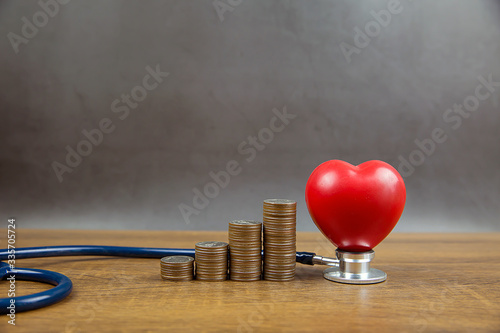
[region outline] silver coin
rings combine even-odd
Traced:
[[[255,225],[257,226],[262,224],[261,222],[248,220],[233,220],[235,221],[231,221],[230,224],[235,225]]]
[[[193,258],[189,256],[169,256],[161,258],[161,262],[168,263],[188,263],[194,261],[194,258]]]
[[[263,203],[268,204],[285,205],[289,205],[296,204],[296,201],[287,199],[267,199],[263,201],[265,202]]]
[[[202,242],[196,243],[196,246],[206,248],[215,248],[226,247],[228,244],[226,242],[214,241],[204,241],[206,242]]]

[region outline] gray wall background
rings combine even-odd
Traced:
[[[0,1],[0,143],[0,209],[3,221],[14,215],[20,228],[151,229],[225,230],[229,219],[260,219],[262,200],[273,196],[298,200],[298,230],[316,230],[305,207],[304,190],[308,176],[317,165],[329,159],[342,159],[354,164],[373,159],[383,160],[396,167],[417,148],[414,141],[429,138],[434,128],[441,127],[448,137],[406,180],[407,205],[396,231],[500,231],[500,211],[499,86],[456,130],[442,119],[447,109],[473,95],[480,76],[500,82],[500,4],[496,1],[401,1],[402,12],[391,17],[391,22],[347,61],[340,48],[342,42],[354,45],[355,30],[374,20],[369,11],[387,9],[388,1],[231,1],[221,0],[231,9],[225,12],[221,21],[211,1],[73,1],[59,6],[59,10],[16,54],[8,37],[9,32],[22,36],[23,16],[33,23],[33,15],[42,10],[37,1]],[[211,180],[208,172],[221,170],[230,159],[240,161],[242,169],[209,205],[186,223],[179,210],[180,203],[192,205],[194,187],[200,189]],[[75,148],[84,137],[81,131],[97,128],[101,119],[110,118],[116,128],[59,183],[51,164],[55,161],[64,163],[67,145]],[[239,144],[269,125],[273,108],[284,109],[297,117],[248,163],[238,151]],[[156,67],[171,74],[122,120],[110,109],[113,101],[143,82],[147,66]]]

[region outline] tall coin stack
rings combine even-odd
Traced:
[[[296,202],[292,200],[280,199],[266,199],[263,203],[264,253],[264,264],[263,268],[265,280],[274,281],[289,281],[294,279],[296,264]]]
[[[195,245],[196,275],[196,280],[207,281],[223,281],[227,279],[228,259],[228,243],[212,241],[207,241],[205,242],[200,242]]]
[[[260,280],[261,276],[262,257],[261,252],[262,243],[261,239],[262,229],[262,222],[250,221],[236,220],[229,223],[229,234],[230,270],[230,279],[236,281],[255,281]]]
[[[167,257],[163,257],[160,262],[161,270],[161,275],[162,279],[172,281],[189,281],[193,280],[194,258],[187,256],[169,256]]]

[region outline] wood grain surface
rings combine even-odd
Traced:
[[[295,282],[260,282],[167,282],[160,279],[158,259],[137,259],[102,257],[68,257],[18,260],[16,266],[52,270],[65,274],[72,279],[74,286],[72,294],[61,303],[39,310],[17,314],[15,327],[7,323],[7,315],[0,318],[0,332],[181,332],[185,331],[206,332],[347,332],[500,332],[500,234],[401,234],[393,233],[377,248],[373,267],[384,270],[389,276],[386,282],[374,285],[344,285],[325,280],[322,275],[323,266],[310,266],[298,265]],[[226,232],[123,231],[26,230],[17,230],[16,247],[76,244],[191,248],[196,242],[207,240],[227,241]],[[297,249],[332,257],[335,248],[319,233],[299,233]],[[16,281],[16,291],[18,296],[49,289],[47,285],[32,282]],[[0,284],[0,297],[7,297],[8,282],[3,280]],[[6,248],[6,236],[1,236],[0,248]]]

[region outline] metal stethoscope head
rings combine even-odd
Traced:
[[[336,252],[337,259],[315,255],[312,260],[313,264],[327,265],[332,267],[325,270],[323,273],[324,278],[331,281],[349,284],[370,284],[382,282],[386,280],[387,276],[385,272],[370,267],[370,263],[374,257],[374,251],[372,250],[364,252],[348,252],[337,249]]]

